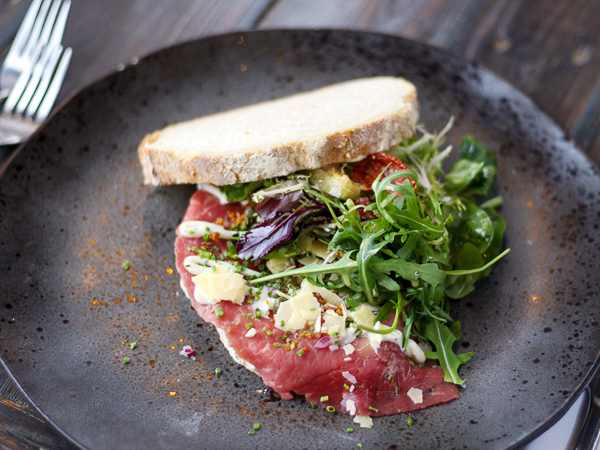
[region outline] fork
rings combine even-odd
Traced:
[[[4,61],[0,70],[0,100],[6,98],[10,93],[22,72],[37,62],[35,58],[40,43],[45,47],[52,47],[60,44],[71,4],[71,0],[34,0],[28,10]]]
[[[46,46],[39,42],[34,52],[34,56],[37,63],[32,67],[26,67],[17,80],[3,107],[0,117],[0,145],[9,145],[21,143],[34,133],[40,125],[48,116],[57,97],[69,65],[72,52],[71,48],[63,49],[62,45]]]

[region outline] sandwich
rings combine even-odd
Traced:
[[[198,184],[177,232],[174,251],[182,289],[202,319],[214,325],[233,359],[261,377],[264,383],[286,400],[300,394],[313,405],[352,415],[361,426],[372,426],[372,416],[406,413],[459,398],[459,367],[470,359],[471,353],[456,354],[451,346],[460,338],[460,323],[452,319],[449,302],[471,293],[477,280],[488,276],[492,265],[508,251],[501,252],[505,223],[498,211],[502,198],[489,198],[496,176],[496,156],[470,135],[461,141],[459,158],[445,175],[441,165],[452,149],[442,145],[453,120],[436,135],[419,126],[416,86],[399,77],[375,77],[344,82],[311,91],[174,124],[145,136],[138,149],[146,185]]]

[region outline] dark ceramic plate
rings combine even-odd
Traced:
[[[37,407],[73,441],[92,448],[355,448],[361,442],[364,448],[511,447],[531,439],[559,417],[589,379],[600,353],[599,262],[600,177],[592,165],[555,124],[518,91],[495,76],[437,50],[396,37],[362,32],[305,30],[248,32],[209,38],[163,50],[91,86],[72,99],[11,161],[0,180],[0,345],[4,363]],[[499,157],[499,190],[505,201],[502,211],[507,220],[506,245],[513,249],[473,294],[453,306],[453,314],[462,321],[464,333],[458,348],[475,354],[461,374],[468,380],[460,400],[411,414],[415,425],[407,427],[407,414],[375,419],[375,428],[346,432],[353,424],[349,416],[313,409],[301,400],[281,401],[261,384],[261,379],[232,362],[213,329],[201,322],[180,292],[176,273],[172,273],[174,233],[193,190],[192,186],[144,187],[135,149],[144,134],[170,123],[354,78],[384,74],[407,77],[418,86],[423,121],[432,129],[440,129],[452,113],[457,121],[448,141],[456,146],[463,134],[472,132],[492,148]],[[196,363],[177,354],[185,343],[200,350]],[[256,421],[262,426],[253,437],[246,433]],[[120,264],[127,259],[133,268],[125,272]],[[221,367],[224,373],[215,377],[214,368]]]

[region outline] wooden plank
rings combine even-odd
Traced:
[[[259,26],[263,28],[294,27],[343,27],[381,31],[406,37],[446,49],[468,60],[473,60],[506,78],[527,94],[561,126],[573,134],[583,148],[600,163],[599,123],[586,115],[598,115],[598,108],[587,106],[591,100],[600,96],[595,87],[600,77],[600,2],[589,2],[585,0],[421,0],[417,2],[409,0],[375,1],[365,0],[333,0],[308,3],[302,0],[280,0],[269,12]]]
[[[600,3],[581,0],[547,0],[543,2],[528,0],[505,2],[500,11],[482,11],[476,19],[478,24],[458,52],[481,63],[485,66],[507,78],[526,93],[565,129],[575,136],[582,148],[591,155],[597,154],[600,149],[593,139],[588,139],[585,133],[593,133],[593,127],[574,127],[579,122],[589,120],[583,117],[594,112],[586,106],[592,100],[600,75]]]
[[[104,0],[100,2],[93,0],[79,0],[72,3],[70,18],[67,24],[63,41],[65,45],[73,47],[74,51],[71,64],[60,99],[63,99],[95,80],[113,71],[118,67],[161,48],[200,37],[250,28],[270,4],[270,0],[238,0],[234,1],[208,0],[181,0],[165,2],[164,0]]]

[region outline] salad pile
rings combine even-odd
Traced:
[[[458,375],[459,366],[471,359],[472,353],[455,354],[451,346],[460,336],[460,322],[452,320],[449,300],[462,298],[473,290],[477,281],[490,273],[491,266],[510,250],[501,251],[505,222],[496,209],[503,203],[501,197],[488,198],[495,182],[497,171],[495,155],[473,137],[467,136],[461,141],[459,158],[445,175],[441,164],[451,152],[450,145],[442,150],[445,135],[452,125],[452,119],[438,135],[420,128],[417,135],[403,141],[385,153],[373,154],[356,163],[338,164],[311,171],[298,172],[285,177],[220,187],[230,201],[246,202],[246,219],[233,229],[240,231],[229,246],[228,257],[243,261],[262,271],[248,279],[257,298],[265,287],[283,302],[295,296],[306,278],[311,285],[333,292],[343,300],[349,311],[357,311],[365,305],[376,315],[373,326],[353,322],[352,313],[347,316],[348,324],[372,335],[392,333],[398,328],[402,329],[402,347],[405,351],[411,340],[417,341],[428,359],[436,360],[444,370],[445,381],[461,385],[464,381]],[[391,326],[380,326],[386,319]]]

